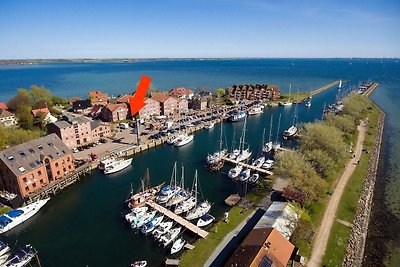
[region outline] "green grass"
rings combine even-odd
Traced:
[[[209,235],[204,239],[200,239],[195,243],[195,247],[193,250],[185,252],[180,262],[179,266],[186,267],[184,266],[192,267],[203,266],[218,245],[224,238],[227,235],[234,229],[244,220],[246,219],[253,210],[254,209],[249,209],[241,213],[243,208],[237,207],[233,207],[229,212],[229,223],[222,222],[224,221],[219,222],[209,231]]]
[[[2,206],[4,207],[0,208],[0,215],[2,215],[7,212],[13,209],[7,206]]]
[[[359,198],[362,191],[365,177],[368,168],[368,164],[371,154],[363,153],[359,164],[350,178],[342,195],[336,215],[336,218],[352,223],[357,207]],[[343,225],[335,221],[331,231],[326,251],[323,262],[327,266],[341,266],[346,253],[347,245],[351,231],[351,227]],[[365,115],[367,115],[369,119],[369,123],[367,133],[364,144],[364,149],[371,151],[375,142],[377,131],[377,124],[379,116],[379,110],[375,107]]]

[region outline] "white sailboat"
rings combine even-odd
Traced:
[[[272,168],[274,163],[274,160],[269,159],[267,160],[266,160],[264,164],[263,163],[262,168],[268,170]]]
[[[279,148],[280,150],[281,145],[279,141],[278,140],[279,136],[279,132],[281,119],[281,113],[279,116],[277,131],[276,135],[276,139],[274,143],[273,144],[273,150],[276,152]]]
[[[181,174],[180,189],[166,204],[167,207],[171,207],[172,206],[177,205],[189,198],[191,195],[191,194],[186,188],[185,190],[184,179],[184,167],[182,164],[181,169]]]
[[[244,121],[244,124],[240,141],[240,152],[236,159],[238,162],[247,160],[252,154],[252,153],[249,149],[249,147],[245,148],[246,133],[247,121],[247,116]]]
[[[148,211],[148,207],[144,206],[142,207],[138,207],[131,210],[131,212],[125,215],[125,218],[130,225],[134,220],[136,220],[142,216]]]
[[[293,103],[290,98],[291,89],[291,85],[290,83],[289,93],[289,97],[287,101],[283,102],[279,102],[280,105],[283,106],[291,106]]]
[[[238,177],[241,172],[243,168],[243,166],[242,165],[238,165],[234,167],[235,168],[230,169],[228,173],[228,177],[233,179],[237,177]]]
[[[108,163],[104,170],[104,174],[111,174],[122,170],[126,168],[131,165],[133,159],[131,158],[127,159],[115,160],[113,161]]]
[[[266,157],[259,157],[261,158],[257,158],[252,164],[252,166],[254,166],[258,168],[260,168],[264,163],[266,159],[264,158]]]
[[[294,113],[293,121],[292,126],[288,128],[288,129],[284,131],[283,136],[286,139],[293,137],[297,132],[298,131],[297,124],[297,105],[296,105]]]
[[[218,150],[212,154],[209,154],[206,159],[206,162],[209,168],[213,170],[217,170],[223,167],[223,156],[225,156],[227,152],[227,150],[225,149],[223,149],[223,141],[222,137],[223,131],[223,125],[221,122],[220,131],[219,146],[219,150]]]
[[[262,151],[265,153],[266,153],[270,152],[273,148],[273,143],[271,139],[272,135],[272,127],[273,115],[271,115],[270,123],[270,127],[269,138],[268,142],[264,144]],[[264,140],[264,135],[265,131],[264,129],[263,138]]]
[[[167,247],[170,243],[174,241],[179,234],[182,228],[183,227],[179,227],[181,226],[174,228],[169,231],[164,235],[160,238],[160,242],[165,246],[163,247]]]
[[[248,181],[251,183],[256,183],[259,178],[259,174],[257,173],[253,173],[255,174],[252,174]]]
[[[341,79],[339,80],[338,89],[340,90],[342,87],[342,80]]]
[[[162,187],[160,191],[158,196],[155,198],[156,202],[160,204],[164,204],[168,202],[179,190],[180,192],[180,188],[181,187],[177,186],[176,175],[177,170],[176,169],[176,163],[175,161],[171,176],[170,184],[168,186]]]
[[[165,222],[161,222],[152,233],[155,239],[158,239],[169,231],[173,226],[173,222],[171,221],[167,221]]]
[[[195,172],[195,177],[193,181],[191,195],[188,199],[184,201],[177,205],[174,211],[174,213],[178,215],[184,213],[185,213],[194,208],[197,204],[197,169]]]
[[[251,173],[250,169],[245,169],[245,170],[241,172],[239,176],[239,180],[243,182],[247,181],[249,178]]]
[[[204,214],[206,215],[201,216],[198,221],[197,220],[196,226],[200,227],[204,227],[208,225],[214,221],[215,220],[215,216],[214,218],[213,216],[209,214]]]

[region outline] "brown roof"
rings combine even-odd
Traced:
[[[0,102],[0,109],[8,110],[8,107],[6,103],[2,102]]]
[[[0,118],[2,118],[14,116],[14,114],[4,109],[0,108]]]
[[[156,101],[160,102],[164,102],[170,98],[172,98],[172,97],[166,94],[162,93],[160,94],[152,94],[151,98]]]
[[[119,103],[129,103],[129,99],[133,96],[131,95],[124,95],[120,97],[117,99],[118,104]]]
[[[122,108],[126,108],[127,110],[127,108],[126,104],[122,103],[118,104],[108,104],[107,107],[111,112],[113,112],[117,109],[121,107]]]
[[[282,267],[286,266],[294,250],[294,245],[289,242],[280,232],[273,228],[257,228],[259,229],[254,229],[249,233],[245,239],[236,250],[225,265],[225,267],[246,267],[254,263],[254,266],[259,266],[265,257],[273,264],[270,266]]]
[[[169,93],[170,95],[174,96],[178,96],[194,94],[192,90],[182,87],[178,87],[180,88],[175,88],[170,90]]]
[[[83,100],[79,97],[72,97],[68,99],[68,103],[72,104],[73,103],[76,101],[81,100]]]
[[[91,100],[100,101],[107,101],[108,99],[108,94],[106,93],[104,93],[100,91],[93,91],[88,93],[89,97]]]
[[[42,108],[40,109],[35,109],[31,111],[34,117],[35,115],[35,117],[40,113],[45,113],[46,115],[51,112],[49,110],[48,108]]]

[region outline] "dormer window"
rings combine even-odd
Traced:
[[[35,152],[33,148],[30,148],[29,151],[31,154],[34,154]]]
[[[25,172],[26,171],[24,167],[22,167],[22,166],[18,168],[21,173]]]
[[[7,160],[11,160],[10,161],[15,159],[13,158],[15,157],[11,156],[6,157],[9,159]]]
[[[48,142],[49,147],[50,146],[53,146],[53,143],[52,142]]]
[[[26,157],[26,156],[25,152],[21,151],[18,151],[19,155],[22,157]]]
[[[43,150],[43,149],[42,145],[38,145],[37,147],[39,150]]]

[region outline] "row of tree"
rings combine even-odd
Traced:
[[[279,152],[276,156],[277,165],[276,172],[281,175],[288,178],[290,187],[303,193],[305,197],[304,207],[309,208],[321,198],[327,191],[328,180],[335,174],[335,170],[343,166],[346,161],[349,157],[349,149],[352,137],[354,137],[361,118],[365,117],[366,110],[371,108],[371,102],[364,97],[354,93],[352,93],[345,99],[343,112],[339,115],[331,114],[327,114],[324,121],[305,124],[300,139],[300,145],[298,149],[292,152],[285,151]]]

